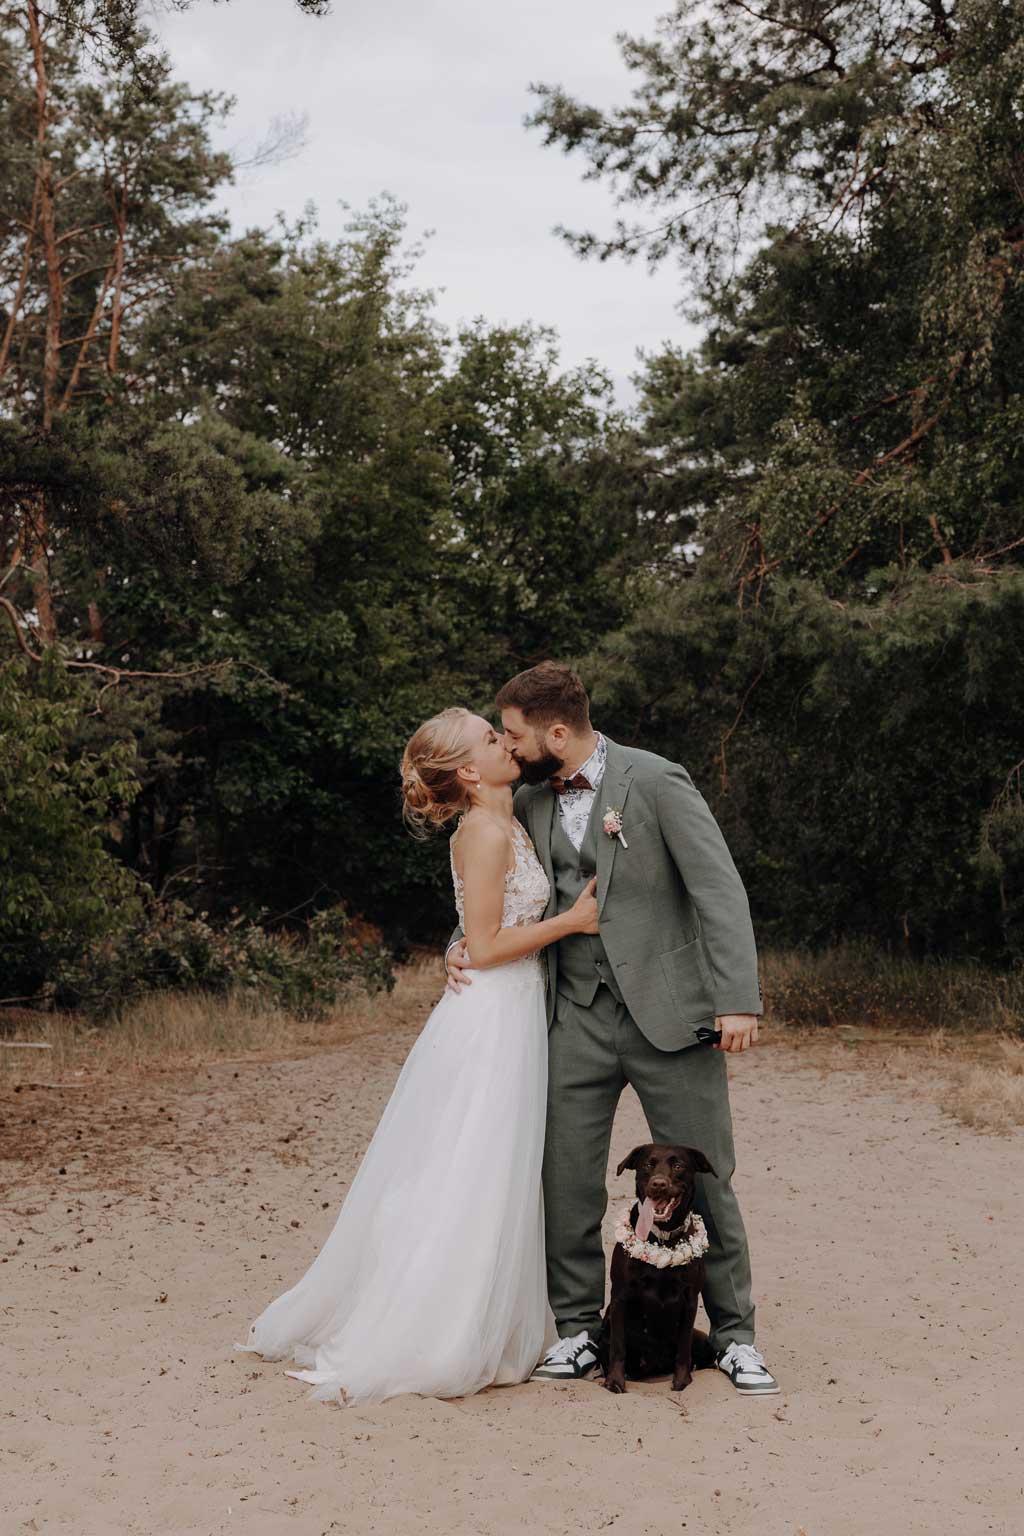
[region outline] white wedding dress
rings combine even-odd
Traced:
[[[541,1168],[545,1129],[548,1045],[541,951],[512,963],[470,973],[472,986],[444,993],[413,1045],[335,1222],[316,1258],[298,1282],[270,1303],[250,1327],[247,1343],[234,1345],[272,1360],[289,1358],[308,1369],[284,1373],[314,1384],[309,1398],[346,1403],[378,1401],[405,1392],[448,1398],[526,1379],[556,1333],[546,1294]],[[502,927],[538,921],[547,905],[549,884],[525,829],[514,821],[515,865],[506,877]],[[456,905],[463,920],[462,888],[452,860]]]

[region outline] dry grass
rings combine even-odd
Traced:
[[[915,967],[909,962],[868,959],[858,950],[842,949],[823,956],[771,953],[763,957],[768,1024],[785,1024],[795,1032],[809,1025],[836,1027],[815,1031],[830,1068],[876,1070],[926,1095],[962,1123],[980,1131],[1005,1132],[1024,1124],[1024,1041],[1011,1037],[1022,1028],[1014,979],[954,966]],[[430,953],[399,969],[392,994],[353,994],[323,1021],[298,1020],[254,995],[153,994],[101,1028],[73,1015],[24,1014],[0,1044],[0,1084],[90,1081],[98,1076],[129,1077],[228,1059],[298,1057],[406,1024],[416,1028],[444,989],[440,958]],[[42,1042],[48,1050],[7,1049],[11,1041]]]
[[[941,1107],[964,1124],[980,1130],[1005,1132],[1024,1124],[1024,1044],[1016,1040],[1003,1039],[998,1042],[1002,1059],[993,1063],[965,1062],[952,1073],[946,1093],[940,1100]]]
[[[842,1026],[835,1032],[817,1031],[812,1034],[783,1031],[782,1042],[797,1050],[803,1064],[825,1073],[859,1071],[881,1081],[895,1082],[901,1095],[929,1100],[962,1124],[979,1131],[1004,1134],[1024,1125],[1024,1041],[994,1033],[969,1036],[941,1029],[896,1035],[885,1029],[858,1030]]]
[[[242,1056],[306,1055],[356,1036],[389,1028],[411,1011],[424,1011],[441,993],[444,983],[439,959],[418,959],[399,970],[392,994],[351,994],[324,1021],[299,1020],[253,993],[238,992],[227,996],[201,993],[153,993],[101,1027],[70,1014],[21,1014],[17,1027],[0,1041],[0,1086],[23,1081],[68,1081],[110,1073],[127,1076],[138,1074],[157,1064],[165,1069]],[[45,1044],[46,1050],[18,1048],[16,1041]]]
[[[961,1123],[978,1130],[1004,1133],[1024,1123],[1024,971],[998,972],[974,965],[947,961],[913,961],[858,944],[844,944],[818,954],[803,951],[767,952],[762,957],[767,1022],[808,1041],[820,1031],[830,1070],[858,1067],[897,1079],[905,1093],[925,1095]]]
[[[897,1030],[943,1030],[955,1035],[978,1030],[1024,1035],[1024,970],[1000,972],[969,963],[935,960],[919,961],[892,955],[862,943],[839,944],[821,953],[797,950],[764,952],[761,958],[766,1010],[770,1020],[799,1027],[840,1025],[873,1026]]]

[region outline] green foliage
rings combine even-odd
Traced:
[[[1024,440],[1024,204],[1020,176],[1019,104],[1024,94],[1024,12],[999,0],[809,0],[774,0],[754,13],[740,0],[714,0],[701,9],[678,3],[653,40],[622,39],[636,87],[627,106],[602,112],[544,86],[535,122],[550,143],[578,153],[634,213],[609,236],[569,235],[580,254],[679,260],[707,334],[691,356],[670,348],[644,361],[634,456],[651,520],[691,541],[689,566],[664,560],[634,581],[629,618],[591,654],[601,715],[689,764],[712,801],[747,881],[760,934],[779,943],[828,944],[852,935],[923,953],[1022,959],[1018,765],[1023,726],[1020,654],[1024,643],[1021,445]]]
[[[21,988],[108,1010],[147,987],[264,988],[293,1008],[317,1010],[352,979],[383,980],[383,951],[356,946],[341,914],[366,915],[396,945],[445,933],[451,913],[443,839],[422,849],[403,834],[396,768],[404,739],[424,717],[455,701],[486,712],[503,677],[552,653],[582,665],[601,727],[685,762],[714,806],[747,884],[762,940],[823,946],[850,938],[910,953],[1014,962],[1023,955],[1024,857],[1020,791],[1024,393],[1024,236],[1018,121],[1024,85],[1021,8],[990,0],[771,0],[756,18],[740,0],[677,6],[655,40],[624,43],[638,88],[627,108],[602,113],[548,89],[537,117],[550,142],[578,152],[627,199],[639,222],[574,242],[582,252],[681,260],[706,330],[693,353],[669,346],[643,360],[636,412],[618,413],[600,368],[562,369],[552,333],[528,324],[443,331],[416,279],[401,206],[383,197],[327,242],[311,210],[297,225],[230,238],[210,199],[231,168],[209,140],[222,100],[188,92],[135,33],[132,5],[60,8],[46,26],[51,108],[46,139],[65,274],[57,300],[40,235],[26,246],[40,166],[23,8],[0,2],[1,317],[14,342],[0,366],[0,576],[31,644],[54,642],[47,664],[11,663],[22,743],[5,747],[5,779],[35,807],[12,908],[22,926],[7,944]],[[99,669],[59,698],[59,661]]]
[[[90,63],[90,40],[102,41],[103,18],[67,23],[36,6],[44,73],[38,74],[27,4],[0,0],[0,279],[0,303],[12,332],[3,351],[4,416],[46,427],[73,408],[101,420],[118,394],[131,385],[123,370],[122,343],[140,308],[174,292],[181,271],[211,253],[227,229],[225,217],[208,209],[214,188],[232,175],[230,158],[213,150],[209,130],[227,109],[224,97],[191,91],[171,79],[168,59],[152,54],[146,65],[145,90],[127,68],[97,71]],[[49,221],[43,216],[44,190],[51,205]],[[40,92],[47,107],[40,120]]]
[[[739,572],[745,595],[778,569],[812,574],[836,594],[862,583],[877,564],[928,565],[961,555],[984,558],[1016,541],[1024,516],[1019,465],[1024,374],[1024,198],[1021,191],[1019,102],[1024,94],[1024,10],[1001,0],[774,0],[754,13],[740,0],[714,0],[702,8],[678,4],[653,41],[623,39],[623,53],[638,82],[629,105],[603,113],[575,101],[561,88],[542,87],[535,120],[549,142],[580,153],[640,216],[608,237],[572,236],[581,253],[679,259],[708,332],[696,356],[651,358],[642,377],[642,443],[664,472],[661,501],[695,518],[705,552]]]
[[[800,1026],[868,1026],[912,1030],[945,1030],[953,1034],[992,1030],[1024,1036],[1024,970],[1001,973],[980,966],[932,958],[923,962],[905,954],[894,954],[866,941],[845,941],[818,953],[804,948],[780,952],[766,951],[761,959],[768,1019]]]
[[[981,888],[998,907],[999,919],[1007,949],[1016,956],[1024,952],[1024,800],[1021,789],[1022,762],[1018,762],[1011,770],[981,822],[978,848],[973,862]]]
[[[137,793],[131,742],[117,741],[98,752],[75,752],[70,745],[77,722],[91,701],[91,690],[70,684],[61,668],[52,661],[35,673],[23,661],[9,660],[0,665],[0,972],[5,996],[35,997],[50,979],[52,968],[104,937],[120,934],[140,909],[134,877],[105,847],[107,825]]]
[[[608,382],[589,369],[562,375],[549,336],[529,329],[472,328],[451,344],[430,317],[429,297],[410,287],[401,210],[385,199],[330,246],[308,224],[273,239],[250,233],[180,284],[174,303],[156,308],[135,336],[137,367],[160,381],[144,410],[122,407],[108,479],[117,495],[69,513],[64,572],[77,609],[94,600],[122,655],[162,668],[232,659],[243,664],[188,683],[161,685],[161,707],[142,735],[143,786],[125,850],[157,887],[188,869],[210,911],[221,914],[234,904],[279,913],[344,899],[388,922],[399,939],[412,909],[427,906],[446,881],[443,846],[424,853],[403,838],[397,816],[396,766],[404,741],[420,720],[455,697],[485,708],[510,656],[539,660],[551,643],[576,650],[622,616],[621,564],[631,522],[610,496]],[[112,731],[124,729],[123,706],[111,698],[107,711]],[[592,598],[581,607],[573,581],[585,580]]]
[[[240,915],[215,927],[177,900],[153,905],[137,922],[56,967],[53,980],[56,1003],[110,1018],[144,994],[168,990],[197,991],[215,995],[249,991],[275,1003],[296,1017],[323,1017],[338,1000],[354,987],[370,992],[393,988],[392,953],[380,943],[357,941],[346,913],[340,906],[317,913],[301,932],[271,932]]]
[[[739,609],[729,583],[702,576],[661,594],[621,632],[609,636],[594,660],[595,700],[601,719],[634,719],[639,739],[688,764],[714,808],[746,880],[762,937],[776,944],[824,945],[857,935],[918,953],[951,953],[974,958],[1024,959],[1020,921],[1019,794],[1005,789],[1024,737],[1024,676],[1016,660],[1024,646],[1024,574],[1010,569],[997,578],[954,566],[943,576],[876,571],[872,596],[839,604],[807,578],[777,580],[756,609]]]

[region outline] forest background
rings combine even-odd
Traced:
[[[417,278],[402,207],[385,197],[353,217],[342,241],[321,239],[313,219],[234,235],[214,205],[234,167],[210,136],[224,103],[175,79],[126,1],[0,0],[0,1002],[111,1011],[154,987],[266,987],[299,1011],[323,1008],[350,979],[386,985],[392,958],[450,928],[446,845],[412,842],[398,817],[397,758],[414,726],[452,701],[488,712],[498,682],[548,655],[580,666],[601,728],[685,763],[717,816],[746,884],[762,945],[965,963],[1019,979],[1024,958],[1024,282],[1024,10],[1012,0],[715,0],[675,5],[653,39],[621,39],[634,90],[619,110],[599,111],[558,86],[537,86],[532,132],[608,185],[623,213],[610,236],[563,230],[582,259],[679,262],[704,339],[694,351],[667,346],[641,360],[635,407],[620,408],[600,367],[562,368],[554,334],[529,323],[444,330]]]

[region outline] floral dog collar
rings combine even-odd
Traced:
[[[630,1257],[662,1268],[688,1265],[701,1257],[708,1251],[709,1242],[702,1218],[695,1212],[690,1213],[683,1227],[683,1237],[676,1245],[669,1246],[656,1242],[640,1240],[630,1222],[631,1206],[615,1229],[614,1238]]]

